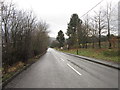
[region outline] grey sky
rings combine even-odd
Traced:
[[[43,20],[44,21],[49,24],[49,28],[50,32],[49,35],[52,37],[56,37],[59,30],[63,30],[64,33],[66,33],[67,26],[67,22],[68,23],[70,18],[73,13],[77,13],[79,16],[79,17],[81,16],[89,10],[99,2],[102,0],[13,0],[11,1],[13,2],[14,2],[17,7],[17,8],[27,10],[32,10],[34,13],[38,18]],[[113,4],[116,4],[119,0],[104,0],[97,8],[96,6],[96,11],[99,6],[105,7],[104,6],[106,5],[104,5],[106,1],[110,2],[112,1]],[[5,1],[10,1],[12,0],[7,0]]]

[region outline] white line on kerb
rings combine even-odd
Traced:
[[[61,58],[62,62],[63,61],[65,60]]]
[[[83,75],[80,73],[69,64],[67,62],[67,65],[79,75]]]

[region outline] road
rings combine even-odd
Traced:
[[[118,70],[105,66],[98,64],[85,60],[78,58],[73,56],[67,55],[63,53],[50,48],[49,48],[46,54],[39,59],[41,60],[39,60],[27,69],[20,74],[9,83],[8,84],[5,88],[118,88]]]

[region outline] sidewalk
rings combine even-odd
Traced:
[[[110,67],[116,69],[120,70],[120,64],[113,62],[106,61],[92,58],[78,55],[73,54],[69,53],[65,53],[64,51],[65,54],[70,55],[75,57],[82,58],[82,59],[90,61],[96,63]]]

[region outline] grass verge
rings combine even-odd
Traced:
[[[120,51],[117,49],[78,49],[78,55],[85,56],[97,59],[105,60],[115,62],[119,63],[118,62],[120,63],[120,58],[119,60],[120,56],[119,53],[120,55]],[[77,56],[77,49],[65,50],[56,49],[63,52],[71,53],[72,54],[76,54]]]
[[[27,61],[26,63],[20,62],[18,62],[13,65],[8,67],[6,73],[4,73],[4,68],[2,68],[1,67],[0,72],[2,72],[2,79],[1,77],[2,81],[3,82],[4,82],[13,76],[18,72],[22,70],[22,69],[28,65],[30,65],[30,64],[35,62],[42,56],[40,55],[36,56],[35,57],[28,60]]]

